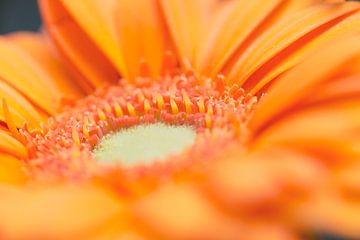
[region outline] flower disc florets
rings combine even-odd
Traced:
[[[138,77],[134,83],[129,83],[122,79],[117,86],[105,87],[88,97],[76,103],[57,116],[52,118],[42,126],[42,130],[37,132],[22,131],[28,142],[28,147],[30,154],[30,158],[26,160],[29,164],[31,171],[70,177],[86,176],[110,166],[99,168],[100,163],[95,160],[93,152],[102,138],[112,133],[139,125],[144,125],[159,122],[169,125],[191,126],[197,134],[196,141],[187,151],[195,151],[200,148],[201,143],[209,152],[221,146],[220,142],[227,142],[233,139],[242,142],[246,142],[247,136],[247,122],[252,113],[256,98],[245,94],[243,90],[235,85],[231,88],[224,87],[223,78],[219,75],[215,81],[204,77],[197,76],[190,72],[173,76],[163,77],[155,81],[146,77]],[[209,151],[209,144],[214,144],[214,148]],[[151,167],[147,166],[135,166],[131,168],[138,168]],[[117,165],[121,167],[121,158]]]

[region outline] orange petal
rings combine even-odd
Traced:
[[[165,26],[161,19],[161,15],[157,0],[135,0],[131,1],[127,0],[119,0],[116,13],[116,27],[119,40],[121,54],[124,60],[128,75],[132,79],[141,75],[141,62],[147,65],[150,71],[150,75],[155,78],[160,74],[162,63],[166,50],[169,50],[169,38],[166,34]]]
[[[340,158],[344,163],[350,157],[358,158],[360,154],[358,138],[360,126],[360,112],[359,107],[360,101],[349,101],[337,102],[330,104],[317,106],[309,108],[290,114],[274,123],[257,137],[256,142],[256,147],[267,146],[281,145],[307,151],[308,150],[318,149],[318,151],[325,151],[321,154],[326,155],[333,153],[333,158],[336,158],[335,153],[341,154]]]
[[[240,215],[246,212],[250,212],[254,209],[265,208],[269,207],[277,209],[282,203],[285,194],[290,190],[295,198],[300,195],[307,192],[322,181],[320,177],[325,176],[323,167],[312,158],[302,154],[282,148],[276,148],[272,146],[266,149],[240,154],[237,148],[231,153],[227,153],[215,164],[210,168],[207,186],[210,192],[223,204],[230,208],[233,213]]]
[[[360,192],[360,176],[358,173],[360,170],[360,165],[359,161],[353,161],[343,165],[340,169],[336,169],[334,175],[335,183],[341,190],[350,195],[357,196],[359,196]]]
[[[245,154],[242,156],[236,155],[238,156],[221,161],[212,167],[210,173],[209,188],[218,199],[228,206],[231,207],[234,212],[239,213],[257,205],[263,205],[272,202],[279,197],[280,190],[272,173],[271,165],[267,162],[263,161],[259,158]],[[267,156],[267,160],[269,160],[269,156]],[[238,161],[243,158],[244,160]]]
[[[75,2],[71,0],[60,0],[69,13],[78,23],[108,58],[111,60],[121,73],[125,74],[127,71],[125,64],[125,58],[121,54],[121,47],[118,43],[117,34],[117,27],[115,18],[118,1],[116,0],[92,0],[84,2]]]
[[[360,92],[360,73],[359,73],[352,76],[345,77],[328,83],[322,87],[321,91],[316,93],[312,98],[305,102],[305,104],[309,104],[324,103],[328,101],[339,99],[353,98],[359,96]]]
[[[60,91],[53,85],[51,76],[47,75],[46,71],[43,70],[41,66],[36,63],[32,57],[31,57],[14,43],[10,40],[5,38],[0,38],[0,78],[14,88],[27,98],[31,100],[31,102],[49,114],[54,114],[56,111],[56,103],[59,102],[59,97]]]
[[[293,213],[298,221],[297,224],[317,232],[326,232],[331,233],[351,239],[359,239],[360,235],[360,208],[357,201],[352,201],[332,191],[323,188],[318,193],[302,204],[297,206]]]
[[[203,44],[198,46],[201,48],[197,63],[202,72],[209,74],[213,76],[219,72],[226,62],[235,51],[260,24],[267,18],[274,13],[276,8],[284,2],[283,0],[267,0],[269,1],[259,0],[253,1],[232,1],[226,6],[219,10],[219,14],[211,24],[205,28],[210,29],[207,36],[204,40]]]
[[[12,156],[7,155],[3,154],[0,154],[0,183],[2,184],[6,184],[19,185],[24,183],[27,179],[27,177],[23,169],[24,166],[20,160]]]
[[[323,33],[318,36],[315,30],[314,34],[309,34],[307,38],[310,39],[306,44],[301,46],[296,44],[292,47],[285,51],[283,51],[282,56],[277,56],[267,64],[270,67],[265,70],[266,66],[263,66],[261,72],[261,76],[258,74],[254,74],[244,86],[245,88],[249,89],[251,94],[255,94],[262,88],[271,82],[274,78],[278,76],[282,73],[294,66],[304,59],[316,49],[318,49],[327,44],[331,41],[336,41],[336,39],[345,38],[350,35],[354,34],[354,29],[360,29],[360,11],[351,16],[347,15],[334,20],[330,23],[324,25],[322,30],[319,29],[319,33],[320,32],[325,30],[325,33]],[[251,79],[256,80],[254,79],[262,77],[260,81],[252,81]]]
[[[109,54],[113,55],[119,53],[115,40],[108,29],[109,25],[98,9],[99,5],[94,1],[79,2],[69,1],[54,1],[40,0],[39,4],[43,15],[43,19],[47,27],[46,29],[67,62],[69,67],[74,73],[81,74],[78,81],[87,81],[94,87],[103,85],[107,82],[116,82],[119,78],[119,73],[115,66],[117,66],[124,72],[123,63],[116,59],[109,58]]]
[[[6,100],[4,98],[2,101],[2,107],[5,118],[5,121],[9,131],[11,132],[12,136],[25,145],[26,144],[26,140],[22,134],[21,135],[14,121],[11,113]]]
[[[270,29],[253,43],[241,56],[232,67],[228,74],[229,82],[241,85],[245,83],[250,87],[256,84],[261,78],[267,72],[275,65],[284,60],[288,56],[306,44],[311,40],[323,33],[324,29],[329,28],[339,22],[339,19],[349,16],[360,8],[360,4],[355,3],[339,4],[327,4],[323,3],[306,9],[284,19]],[[250,81],[249,83],[245,81]]]
[[[151,227],[159,235],[167,239],[215,239],[238,239],[235,237],[241,235],[242,231],[241,225],[235,223],[228,218],[217,209],[213,207],[207,199],[194,189],[188,186],[172,185],[163,188],[135,204],[134,209],[136,217],[146,225]]]
[[[17,157],[20,158],[25,158],[27,155],[27,150],[25,146],[13,137],[7,132],[3,130],[0,129],[0,152],[6,153]]]
[[[0,209],[1,213],[0,220],[0,227],[2,230],[2,237],[9,239],[88,239],[86,236],[96,233],[96,229],[116,217],[120,217],[122,207],[115,197],[103,190],[87,186],[82,186],[74,187],[65,185],[61,186],[41,187],[38,189],[29,189],[10,187],[6,187],[0,184]]]
[[[32,128],[38,127],[40,122],[44,120],[40,115],[34,108],[29,101],[16,90],[5,82],[0,82],[0,97],[7,101],[12,116],[15,124],[18,127],[23,127],[26,122],[29,122],[29,126]],[[6,122],[4,111],[2,107],[0,107],[0,121]]]
[[[340,71],[344,65],[356,56],[360,55],[360,39],[357,35],[344,40],[335,42],[319,51],[281,77],[271,88],[266,96],[258,107],[251,121],[251,127],[255,133],[264,128],[269,127],[269,121],[282,112],[286,110],[306,97],[310,87],[320,83]]]
[[[177,51],[179,59],[185,69],[189,69],[195,66],[195,61],[198,50],[202,43],[209,21],[213,14],[216,4],[216,0],[160,0],[161,6],[171,35],[174,41]]]
[[[269,223],[268,221],[264,221],[264,223],[259,223],[251,227],[251,231],[252,230],[246,238],[248,240],[265,240],[263,239],[270,240],[298,240],[302,239],[296,233],[289,230],[285,224]]]
[[[256,44],[258,39],[261,39],[263,35],[267,33],[271,29],[275,26],[284,21],[286,22],[289,18],[289,17],[293,16],[297,14],[304,9],[310,6],[314,6],[322,1],[322,5],[324,0],[305,0],[301,1],[294,0],[284,1],[280,4],[260,23],[256,27],[248,37],[238,46],[236,50],[227,61],[222,70],[220,71],[226,75],[233,67],[233,66],[237,61],[246,51],[248,49],[252,47],[252,45]]]
[[[48,84],[52,84],[57,91],[56,94],[60,96],[62,95],[69,97],[74,97],[78,98],[84,96],[80,88],[76,85],[61,63],[59,59],[57,59],[52,51],[53,51],[45,36],[29,32],[18,32],[5,36],[8,38],[16,44],[16,45],[24,50],[24,52],[28,54],[30,58],[34,59],[34,62],[40,66],[41,66],[48,76],[51,76],[51,82]]]

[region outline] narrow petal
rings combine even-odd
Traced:
[[[115,65],[121,73],[125,74],[127,71],[125,64],[125,56],[121,55],[121,46],[117,43],[118,39],[116,35],[117,27],[115,18],[118,1],[116,0],[92,0],[84,2],[75,2],[71,0],[61,0],[69,14],[73,17],[95,43]]]
[[[9,134],[7,131],[0,129],[0,152],[9,154],[16,157],[21,158],[25,158],[27,155],[27,150],[25,146]]]
[[[325,25],[314,32],[309,34],[301,41],[306,42],[305,38],[309,39],[305,45],[297,44],[283,51],[282,53],[271,60],[261,68],[262,70],[254,74],[249,78],[244,87],[249,90],[251,94],[256,94],[274,79],[278,76],[294,66],[304,59],[315,50],[337,39],[345,38],[349,35],[354,34],[354,29],[360,29],[360,12],[344,16],[337,19]],[[319,35],[315,32],[325,32]]]
[[[201,45],[209,22],[213,14],[214,9],[216,5],[216,1],[212,0],[160,0],[160,1],[167,25],[176,47],[179,59],[184,67],[187,69],[194,67],[197,53],[198,55],[198,50]]]
[[[29,101],[15,89],[5,82],[0,82],[0,97],[8,102],[11,114],[13,115],[15,123],[17,127],[23,127],[26,122],[29,122],[29,126],[33,128],[34,127],[38,127],[40,122],[44,121],[44,119],[37,111]],[[0,121],[5,122],[5,115],[1,106],[0,109]]]
[[[310,88],[318,84],[340,71],[345,64],[353,59],[360,54],[360,39],[358,35],[344,40],[333,43],[319,51],[281,77],[270,89],[267,95],[256,111],[250,124],[255,134],[260,130],[269,126],[269,122],[282,112],[288,110],[303,98],[305,99]]]
[[[92,88],[103,85],[108,82],[116,82],[119,78],[119,70],[125,73],[124,65],[118,55],[119,51],[115,39],[108,27],[107,18],[103,17],[97,9],[99,6],[95,1],[77,2],[64,0],[60,1],[54,1],[40,0],[40,6],[47,31],[67,62],[70,69],[78,75],[78,82],[88,81]]]
[[[60,94],[59,90],[52,84],[51,76],[48,76],[44,70],[25,52],[8,39],[0,38],[0,75],[1,79],[13,87],[23,95],[30,99],[33,104],[44,111],[49,114],[54,114],[56,111],[56,105],[59,101],[60,96],[55,93]],[[54,94],[47,94],[50,92]],[[35,81],[38,84],[34,84]]]
[[[166,31],[164,23],[162,22],[161,15],[157,0],[136,0],[132,1],[126,0],[119,0],[117,5],[116,12],[116,26],[120,47],[121,55],[123,56],[125,65],[127,70],[128,77],[132,79],[143,74],[141,71],[144,63],[149,68],[150,74],[155,79],[160,73],[162,67],[162,63],[166,51],[170,49],[170,44],[169,36],[166,35]]]
[[[355,3],[351,4],[322,4],[313,6],[284,19],[272,27],[248,48],[241,56],[231,68],[233,69],[228,73],[229,83],[236,83],[240,85],[247,84],[249,89],[254,85],[268,72],[281,61],[286,61],[287,57],[295,52],[328,29],[335,25],[345,17],[350,16],[360,8],[360,4]]]
[[[61,64],[60,60],[55,57],[54,51],[51,47],[49,42],[43,34],[39,34],[27,32],[18,32],[5,36],[26,52],[30,58],[34,59],[34,62],[42,68],[51,79],[50,85],[51,83],[57,91],[57,95],[63,94],[65,99],[66,97],[73,98],[78,98],[83,96],[83,93],[79,86],[76,86],[74,80],[70,75],[65,69],[65,67]]]
[[[202,72],[207,74],[214,75],[220,71],[230,57],[235,51],[260,24],[273,13],[277,11],[274,10],[281,5],[285,1],[279,0],[274,0],[266,1],[262,0],[248,1],[241,1],[231,1],[228,5],[222,6],[218,14],[213,22],[210,22],[209,33],[205,39],[203,44],[199,46],[201,49],[198,59],[199,63],[197,64]]]

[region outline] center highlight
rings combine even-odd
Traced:
[[[184,126],[168,125],[160,123],[139,125],[126,129],[121,130],[106,136],[101,140],[93,152],[96,160],[102,164],[120,164],[126,166],[133,166],[139,164],[149,164],[157,160],[163,160],[168,158],[169,156],[179,154],[194,143],[196,136],[195,130],[189,126]]]

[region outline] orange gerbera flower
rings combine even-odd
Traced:
[[[94,0],[83,1],[62,0],[39,0],[45,27],[41,34],[21,32],[0,37],[0,93],[2,100],[0,111],[0,239],[212,239],[216,240],[315,239],[325,233],[360,239],[360,3],[354,1],[326,0]]]

